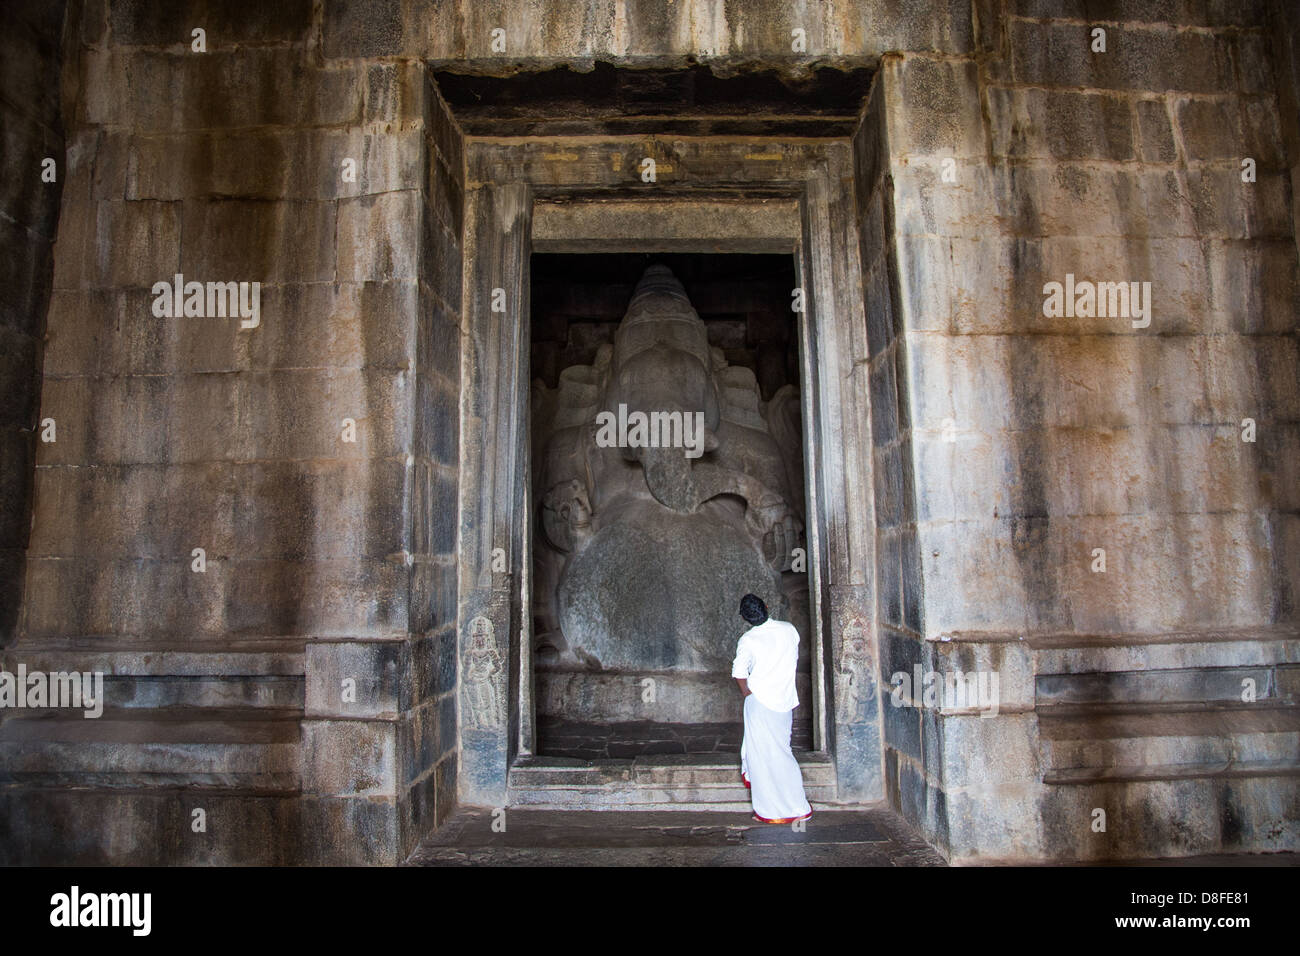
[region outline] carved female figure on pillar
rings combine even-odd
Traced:
[[[497,688],[498,675],[503,672],[503,662],[499,651],[496,646],[492,622],[484,616],[477,616],[471,621],[471,638],[466,660],[464,685],[470,726],[482,729],[499,727],[502,721],[502,716]]]

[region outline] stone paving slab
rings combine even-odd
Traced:
[[[758,824],[746,813],[659,811],[568,811],[507,808],[504,833],[493,833],[491,809],[463,807],[408,859],[408,865],[454,866],[944,866],[944,858],[913,833],[897,815],[885,809],[847,810],[817,810],[801,833],[788,826]]]

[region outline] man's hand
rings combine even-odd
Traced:
[[[742,693],[742,698],[748,696],[752,693],[748,687],[747,679],[743,678],[736,678],[737,682]]]

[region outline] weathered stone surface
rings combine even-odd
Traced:
[[[54,288],[98,288],[120,286],[149,286],[180,271],[181,208],[179,203],[146,201],[136,202],[102,202],[69,204],[64,208],[60,221],[60,240],[55,253]]]
[[[955,157],[984,157],[986,149],[979,119],[981,108],[978,95],[977,72],[974,62],[967,61],[933,60],[922,56],[905,60],[891,59],[882,64],[882,79],[898,107],[887,114],[889,147],[894,156],[937,154]]]
[[[192,832],[192,812],[200,802],[190,793],[133,794],[65,791],[34,800],[30,792],[10,791],[2,795],[4,836],[0,845],[5,863],[18,864],[37,859],[52,859],[46,842],[53,838],[62,849],[57,859],[65,863],[92,866],[117,865],[128,855],[165,865],[290,865],[306,857],[322,863],[355,859],[355,853],[302,852],[320,833],[302,825],[302,800],[291,794],[254,797],[217,793],[205,794],[201,801],[210,824],[207,834]],[[114,844],[102,840],[105,820],[112,820],[122,843]],[[376,844],[365,844],[361,852],[369,855]]]
[[[1135,146],[1131,108],[1127,99],[1118,95],[1050,91],[1041,89],[991,88],[989,94],[994,155],[1012,157],[1034,156],[1062,160],[1080,159],[1129,160],[1134,158]]]
[[[450,555],[442,555],[435,559],[417,560],[412,570],[410,580],[410,625],[415,632],[441,626],[454,620],[457,604],[457,569]],[[454,685],[456,672],[454,656],[449,658],[445,649],[440,651],[438,676],[439,686],[448,690]],[[451,521],[452,515],[444,520]]]
[[[1008,23],[1012,75],[1018,83],[1042,86],[1081,87],[1155,91],[1172,90],[1211,93],[1235,88],[1231,36],[1221,33],[1148,29],[1130,24],[1109,29],[1106,53],[1091,53],[1090,25],[1082,23],[1045,23],[1014,19]]]
[[[369,718],[393,719],[408,705],[401,676],[406,664],[403,645],[397,641],[380,642],[313,642],[306,648],[306,667],[307,671],[305,713],[306,717]]]
[[[41,464],[88,462],[127,464],[234,459],[336,459],[355,460],[405,454],[410,448],[410,409],[403,397],[409,392],[408,376],[403,372],[288,370],[235,375],[201,375],[51,380],[43,408],[60,423],[58,442],[41,446]],[[189,416],[190,427],[143,429],[140,422],[166,422],[178,407]],[[356,422],[355,441],[344,441],[344,418]],[[90,396],[101,395],[103,408]]]
[[[1206,852],[1239,851],[1247,847],[1285,850],[1296,844],[1294,820],[1289,809],[1297,798],[1294,778],[1260,777],[1222,780],[1211,778],[1113,782],[1105,781],[1086,786],[1050,788],[1042,805],[1043,847],[1036,852],[1046,852],[1059,859],[1106,860],[1183,856]],[[1103,833],[1093,832],[1089,823],[1097,806],[1107,811],[1107,830]]]
[[[25,635],[33,639],[112,634],[125,644],[143,645],[196,635],[221,647],[222,637],[275,640],[291,635],[386,637],[405,625],[408,593],[407,568],[363,558],[314,561],[244,561],[219,555],[208,561],[205,574],[192,571],[189,552],[167,561],[78,559],[29,557],[27,578]]]
[[[125,199],[180,199],[218,197],[276,200],[315,200],[362,195],[414,188],[422,176],[422,137],[419,130],[379,134],[364,130],[322,131],[272,128],[230,133],[192,132],[133,138],[128,148],[111,138],[99,148],[96,165],[113,163],[112,151],[126,149]]]
[[[161,6],[142,0],[115,0],[108,5],[110,26],[114,43],[127,46],[189,46],[192,28],[200,27],[207,31],[209,50],[232,44],[259,43],[299,39],[311,24],[311,0],[290,0],[272,5],[252,0],[221,1],[195,0]]]
[[[1141,139],[1141,161],[1149,163],[1167,163],[1175,161],[1177,157],[1177,147],[1173,138],[1172,123],[1167,102],[1163,99],[1141,99],[1136,102],[1138,129]]]
[[[1262,168],[1277,168],[1283,159],[1277,110],[1265,101],[1252,98],[1233,97],[1209,99],[1186,99],[1175,102],[1175,113],[1188,161],[1229,160],[1235,168],[1243,157],[1251,157]]]
[[[1261,0],[1245,0],[1239,3],[1228,0],[1118,0],[1013,0],[1008,5],[1008,13],[1029,18],[1063,18],[1099,21],[1118,21],[1186,26],[1262,26],[1266,20],[1267,4]]]
[[[396,784],[394,755],[397,747],[397,727],[390,721],[378,721],[306,719],[302,723],[305,761],[303,786],[306,791],[315,794],[362,796],[393,795]]]
[[[325,54],[330,57],[366,57],[400,55],[403,51],[403,8],[405,4],[400,0],[384,0],[361,7],[353,3],[332,1],[325,4],[323,29]]]
[[[343,126],[356,124],[362,115],[364,85],[354,70],[316,69],[307,65],[302,50],[291,47],[245,47],[236,50],[210,49],[208,53],[162,52],[114,47],[84,51],[85,93],[78,105],[78,118],[88,125],[131,127],[141,132],[175,132],[183,130],[237,129],[264,126]]]
[[[425,0],[413,5],[412,15],[422,41],[413,50],[438,61],[469,60],[482,72],[504,57],[512,62],[589,64],[597,58],[628,66],[652,58],[671,67],[685,65],[688,56],[706,62],[743,62],[760,56],[789,61],[791,70],[804,65],[812,57],[858,61],[898,49],[964,52],[970,48],[970,13],[966,5],[943,0],[881,4],[872,8],[849,6],[827,10],[811,8],[788,11],[763,0],[729,0],[698,12],[692,5],[670,8],[644,0],[621,6],[610,0],[538,8],[508,7],[496,10],[471,3],[430,3]],[[797,27],[806,31],[807,55],[792,54],[791,30]],[[493,51],[493,28],[505,30],[505,52]]]
[[[341,279],[353,281],[380,281],[394,279],[412,279],[418,277],[418,248],[410,241],[409,224],[418,220],[419,194],[413,190],[405,190],[374,197],[364,197],[341,202],[339,206],[338,235],[338,274]]]
[[[194,200],[184,202],[179,271],[198,281],[312,282],[333,280],[336,276],[334,244],[336,205],[328,202],[262,202],[239,200]],[[168,278],[170,273],[155,266],[155,278],[138,283],[145,285]],[[341,278],[353,278],[345,272]]]

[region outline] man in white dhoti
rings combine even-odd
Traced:
[[[798,654],[798,632],[791,624],[770,618],[764,602],[754,594],[746,594],[740,604],[740,615],[752,626],[739,639],[732,672],[744,696],[744,734],[741,750],[742,780],[751,791],[754,820],[766,823],[783,824],[810,818],[812,811],[803,789],[801,772],[790,746],[793,709],[798,705],[795,676]]]

